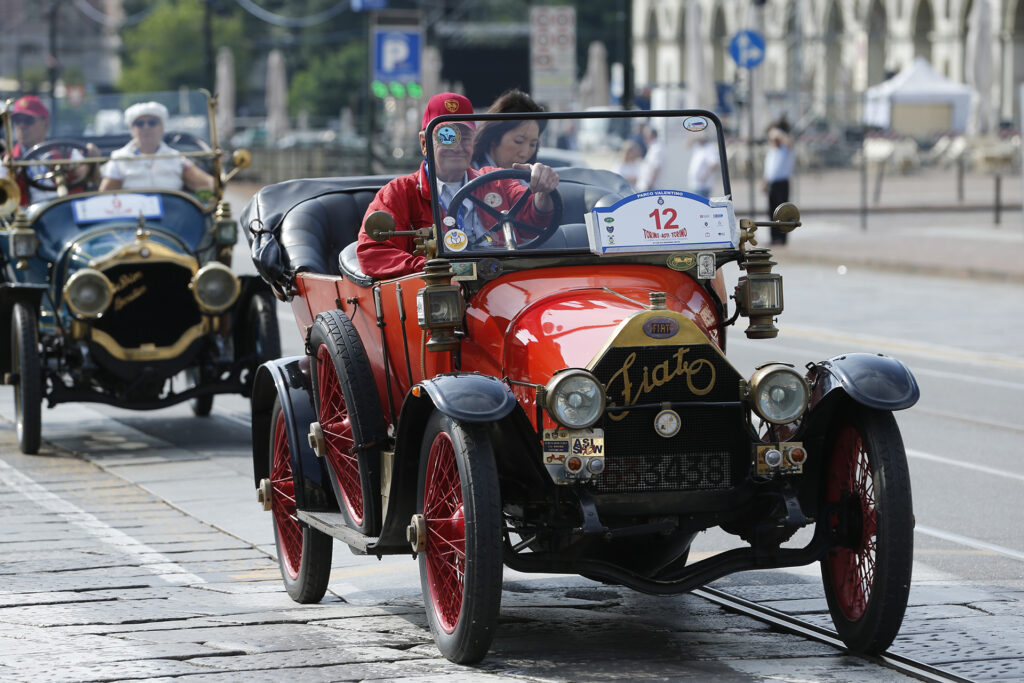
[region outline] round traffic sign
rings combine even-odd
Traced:
[[[758,65],[764,60],[765,52],[765,39],[761,34],[750,30],[743,30],[734,35],[729,44],[729,51],[732,58],[740,68],[752,68]]]

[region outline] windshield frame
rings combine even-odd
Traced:
[[[480,123],[490,121],[617,119],[629,119],[649,121],[653,119],[686,119],[692,117],[700,117],[708,119],[714,127],[717,140],[723,196],[731,200],[732,192],[725,145],[725,131],[721,119],[712,111],[700,109],[675,109],[671,110],[621,110],[574,112],[519,112],[495,114],[447,114],[433,118],[425,128],[426,142],[425,171],[429,188],[433,224],[438,243],[439,256],[470,259],[488,257],[502,258],[564,255],[582,253],[582,250],[552,249],[531,249],[527,251],[496,249],[453,252],[448,250],[441,239],[442,229],[441,203],[438,194],[434,145],[434,131],[443,124],[473,121],[479,127]]]

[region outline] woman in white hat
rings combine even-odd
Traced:
[[[134,104],[125,110],[125,120],[131,131],[132,140],[126,145],[111,154],[111,161],[104,165],[101,171],[102,179],[99,191],[122,189],[158,189],[181,190],[185,188],[195,191],[213,188],[213,178],[208,174],[163,141],[164,128],[168,117],[168,109],[162,104],[151,101]]]

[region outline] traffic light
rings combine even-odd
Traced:
[[[371,90],[374,96],[381,98],[385,98],[388,94],[388,89],[386,84],[378,80],[374,80],[371,84]]]
[[[396,98],[404,98],[406,95],[406,91],[405,87],[402,83],[397,81],[390,82],[390,94]]]
[[[419,83],[411,82],[405,85],[409,96],[413,98],[421,98],[423,94],[422,86]]]

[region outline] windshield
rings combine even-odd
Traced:
[[[210,175],[214,168],[215,131],[210,124],[210,108],[206,94],[200,91],[173,91],[93,95],[78,93],[61,98],[31,96],[7,101],[3,120],[4,137],[18,144],[4,160],[8,175],[22,178],[29,194],[29,204],[47,202],[62,195],[61,185],[73,193],[99,189],[194,190],[202,201],[209,199],[210,192],[200,193],[200,187],[214,188]],[[191,166],[200,169],[202,182],[188,182]],[[118,180],[116,185],[104,187],[99,180],[109,176]]]
[[[450,258],[548,252],[587,251],[597,254],[736,248],[738,240],[720,121],[709,111],[687,110],[659,112],[611,112],[445,116],[434,119],[426,130],[427,159],[439,251]],[[550,167],[530,170],[525,164],[535,161]]]

